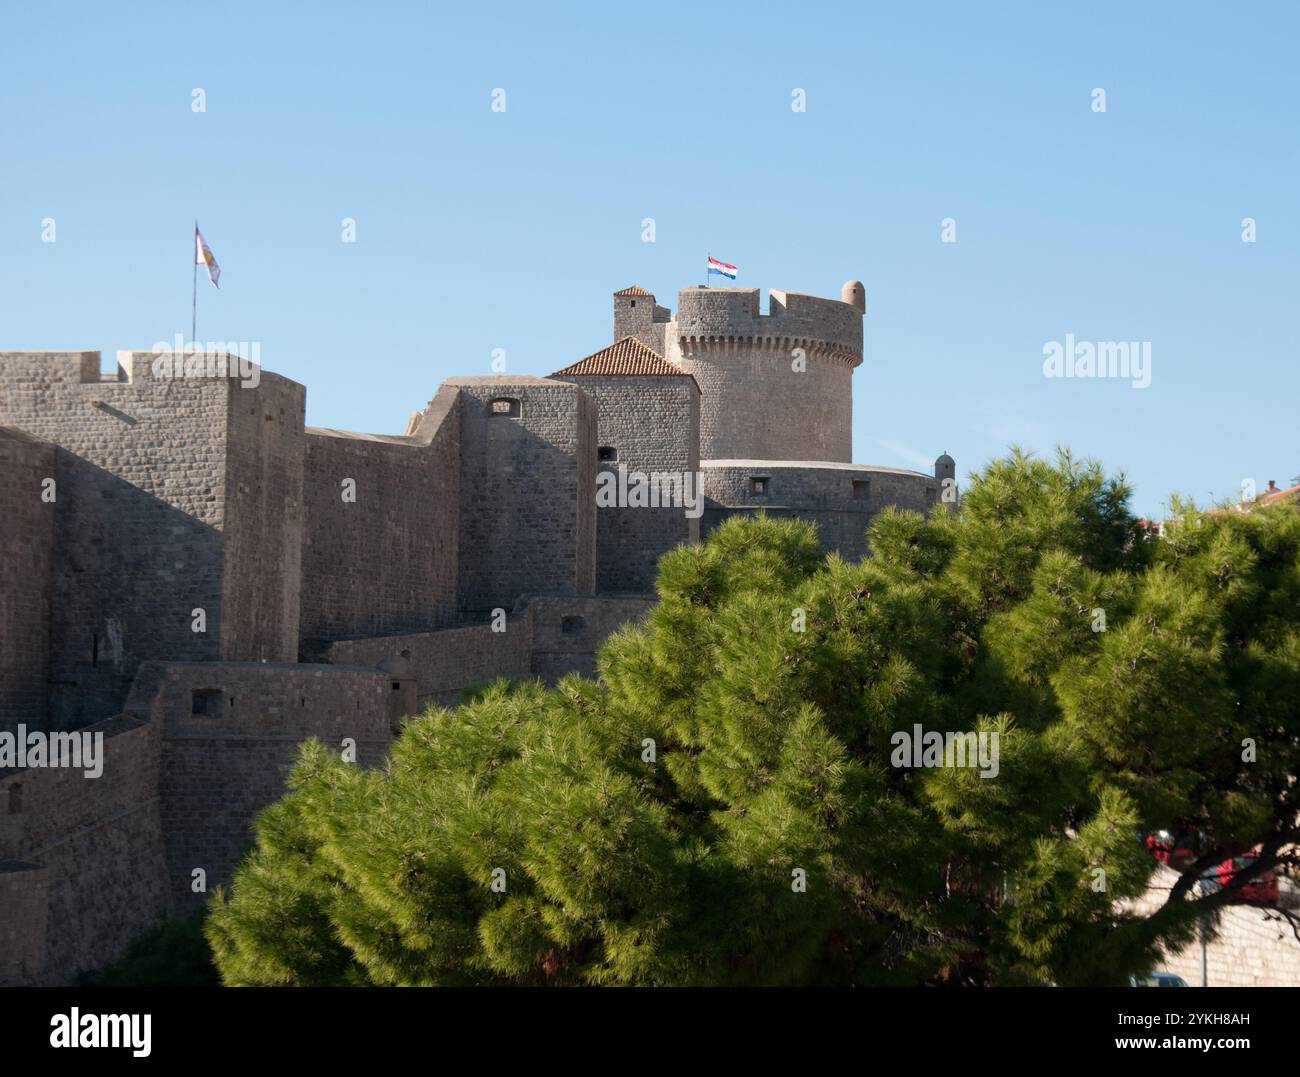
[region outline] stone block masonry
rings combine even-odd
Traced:
[[[269,373],[253,389],[229,377],[155,378],[152,353],[120,353],[118,376],[101,377],[98,352],[80,353],[0,353],[0,423],[56,444],[52,598],[48,616],[50,645],[49,721],[55,728],[75,728],[116,713],[141,660],[294,659],[297,653],[303,388]],[[195,609],[204,611],[205,631],[193,632]]]
[[[144,711],[161,731],[162,751],[159,790],[160,813],[164,823],[170,896],[181,913],[199,908],[208,896],[192,888],[194,869],[204,870],[209,888],[228,879],[252,839],[250,824],[260,810],[284,794],[286,779],[300,743],[314,736],[341,754],[352,743],[358,765],[377,766],[383,761],[399,719],[411,708],[394,706],[389,699],[401,691],[385,671],[328,665],[256,663],[193,663],[150,666],[142,669],[130,706]]]
[[[776,518],[796,518],[815,523],[822,548],[854,561],[869,555],[867,530],[873,517],[887,506],[927,513],[941,502],[941,480],[937,475],[864,465],[763,460],[716,460],[703,463],[703,485],[706,497],[703,527],[705,535],[730,515],[753,515],[760,510]]]
[[[307,430],[305,468],[306,521],[303,537],[302,639],[325,641],[429,630],[457,623],[460,526],[460,404],[458,391],[444,386],[421,416],[413,436],[362,435],[314,428]]]
[[[598,467],[602,470],[622,470],[647,476],[664,474],[696,476],[699,469],[699,388],[690,376],[554,375],[577,385],[594,401],[598,417]],[[596,512],[597,542],[596,590],[601,593],[647,593],[653,590],[659,556],[678,544],[699,540],[699,520],[688,516],[682,506],[651,507],[599,506]]]
[[[103,774],[87,779],[80,769],[34,769],[0,771],[0,863],[0,916],[0,983],[65,983],[114,959],[131,940],[171,909],[161,818],[158,810],[159,730],[156,725],[126,716],[89,726],[85,732],[104,734]]]
[[[513,607],[522,595],[537,593],[588,595],[594,590],[596,542],[595,522],[596,410],[590,398],[576,386],[538,378],[456,378],[445,383],[461,391],[461,546],[460,607],[466,613]]]
[[[322,654],[322,661],[361,666],[374,666],[393,657],[404,659],[416,684],[417,714],[432,706],[455,706],[467,690],[483,686],[499,677],[526,679],[532,676],[531,622],[522,608],[503,618],[504,631],[494,631],[489,615],[479,624],[465,625],[432,632],[366,638],[333,642]]]
[[[1165,953],[1155,967],[1179,975],[1191,986],[1202,986],[1203,976],[1210,987],[1255,987],[1300,986],[1300,943],[1288,923],[1277,913],[1246,905],[1224,907],[1210,931],[1202,954],[1201,941],[1194,941],[1182,949]],[[1178,875],[1170,869],[1161,865],[1153,879],[1151,888],[1130,906],[1132,911],[1141,915],[1151,915],[1164,903]],[[1300,910],[1300,891],[1292,879],[1280,880],[1282,903],[1294,914]]]
[[[769,292],[769,314],[760,315],[758,289],[682,289],[677,314],[665,330],[666,356],[695,377],[701,388],[701,459],[757,458],[847,462],[851,459],[852,371],[862,360],[862,311],[851,303],[774,290]]]
[[[417,685],[418,712],[433,706],[455,706],[468,690],[478,688],[500,677],[519,679],[539,678],[551,684],[569,672],[595,675],[598,646],[619,626],[642,618],[653,600],[649,596],[535,597],[525,599],[502,620],[504,631],[495,631],[489,616],[480,623],[426,633],[337,641],[321,654],[324,661],[357,666],[376,666],[395,657],[404,661]]]
[[[55,446],[13,429],[0,428],[0,653],[0,731],[13,731],[20,722],[30,729],[43,729],[46,723],[47,691],[49,675],[49,611],[51,600],[55,504],[44,498],[55,473]]]

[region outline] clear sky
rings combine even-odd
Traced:
[[[634,282],[675,308],[677,288],[702,282],[706,252],[739,265],[741,285],[836,297],[851,277],[867,284],[866,361],[854,375],[856,462],[926,469],[946,449],[964,475],[1016,442],[1041,452],[1061,442],[1131,477],[1137,511],[1156,516],[1171,490],[1204,500],[1299,474],[1296,335],[1300,226],[1300,5],[1289,3],[653,3],[535,3],[301,4],[301,15],[267,15],[266,4],[7,4],[0,19],[0,349],[141,349],[190,329],[192,225],[196,216],[224,271],[219,292],[200,279],[198,339],[258,341],[264,366],[308,385],[309,424],[397,434],[445,376],[489,373],[494,349],[504,348],[510,372],[544,375],[610,342],[610,292]],[[1150,341],[1152,384],[1044,377],[1043,346],[1069,334],[1081,341]],[[342,219],[356,220],[356,243],[341,242]],[[957,243],[940,242],[943,219],[955,220]],[[1244,217],[1257,221],[1257,242],[1242,242]],[[642,242],[642,219],[655,219],[655,243]],[[491,111],[495,88],[506,90],[506,111]],[[44,219],[55,220],[55,243],[41,241]],[[1093,111],[1093,88],[1106,91],[1105,113]],[[206,112],[192,111],[193,89],[205,91]],[[793,90],[806,92],[806,112],[792,111]]]

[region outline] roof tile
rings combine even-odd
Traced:
[[[576,375],[639,375],[692,377],[688,372],[668,361],[638,340],[629,336],[554,373],[552,377]]]

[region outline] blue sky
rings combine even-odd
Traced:
[[[49,3],[7,7],[0,42],[0,349],[141,349],[189,330],[191,223],[197,217],[224,270],[219,293],[200,280],[198,339],[259,341],[264,366],[307,384],[309,424],[396,433],[448,375],[489,373],[493,349],[505,348],[510,372],[545,375],[609,342],[611,291],[637,282],[674,307],[677,288],[700,283],[706,251],[740,266],[739,284],[836,296],[846,278],[867,284],[866,361],[855,375],[855,461],[923,468],[946,449],[964,475],[1016,442],[1042,452],[1061,442],[1130,476],[1138,512],[1156,516],[1171,490],[1204,500],[1300,473],[1294,321],[1300,277],[1300,79],[1294,57],[1300,18],[1291,4],[733,4],[316,4],[294,16],[265,14],[260,4],[106,7]],[[1081,341],[1150,340],[1152,385],[1043,377],[1043,346],[1070,333]],[[1241,242],[1242,218],[1257,220],[1258,242]],[[340,242],[342,218],[356,219],[357,242]],[[957,243],[940,242],[942,219],[956,220]],[[55,219],[57,242],[42,243],[42,219]],[[206,113],[190,110],[194,87],[206,91]],[[656,243],[641,242],[644,217],[655,219]],[[1091,110],[1093,88],[1106,90],[1106,113]],[[806,91],[807,112],[791,111],[793,89]],[[506,89],[506,112],[489,108],[496,87]]]

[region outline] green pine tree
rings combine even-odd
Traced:
[[[1052,463],[1015,452],[975,475],[957,513],[884,512],[870,528],[873,557],[856,564],[820,554],[812,526],[792,520],[730,519],[700,545],[679,547],[661,559],[657,601],[644,624],[622,628],[603,647],[596,681],[570,676],[555,687],[497,682],[457,709],[436,709],[407,723],[384,770],[362,771],[313,741],[302,747],[287,796],[259,817],[256,846],[211,908],[206,931],[226,984],[1112,984],[1153,965],[1161,945],[1190,941],[1199,917],[1240,898],[1245,883],[1296,863],[1300,714],[1300,510],[1284,504],[1252,512],[1186,510],[1165,540],[1149,537],[1129,512],[1127,484],[1063,453]],[[972,768],[892,766],[895,733],[924,730],[997,733],[1000,752],[996,778]],[[1156,865],[1143,836],[1161,829],[1188,836],[1175,891],[1152,916],[1135,916],[1124,903],[1145,891]],[[1201,895],[1197,879],[1228,857],[1258,846],[1260,854],[1223,889]]]

